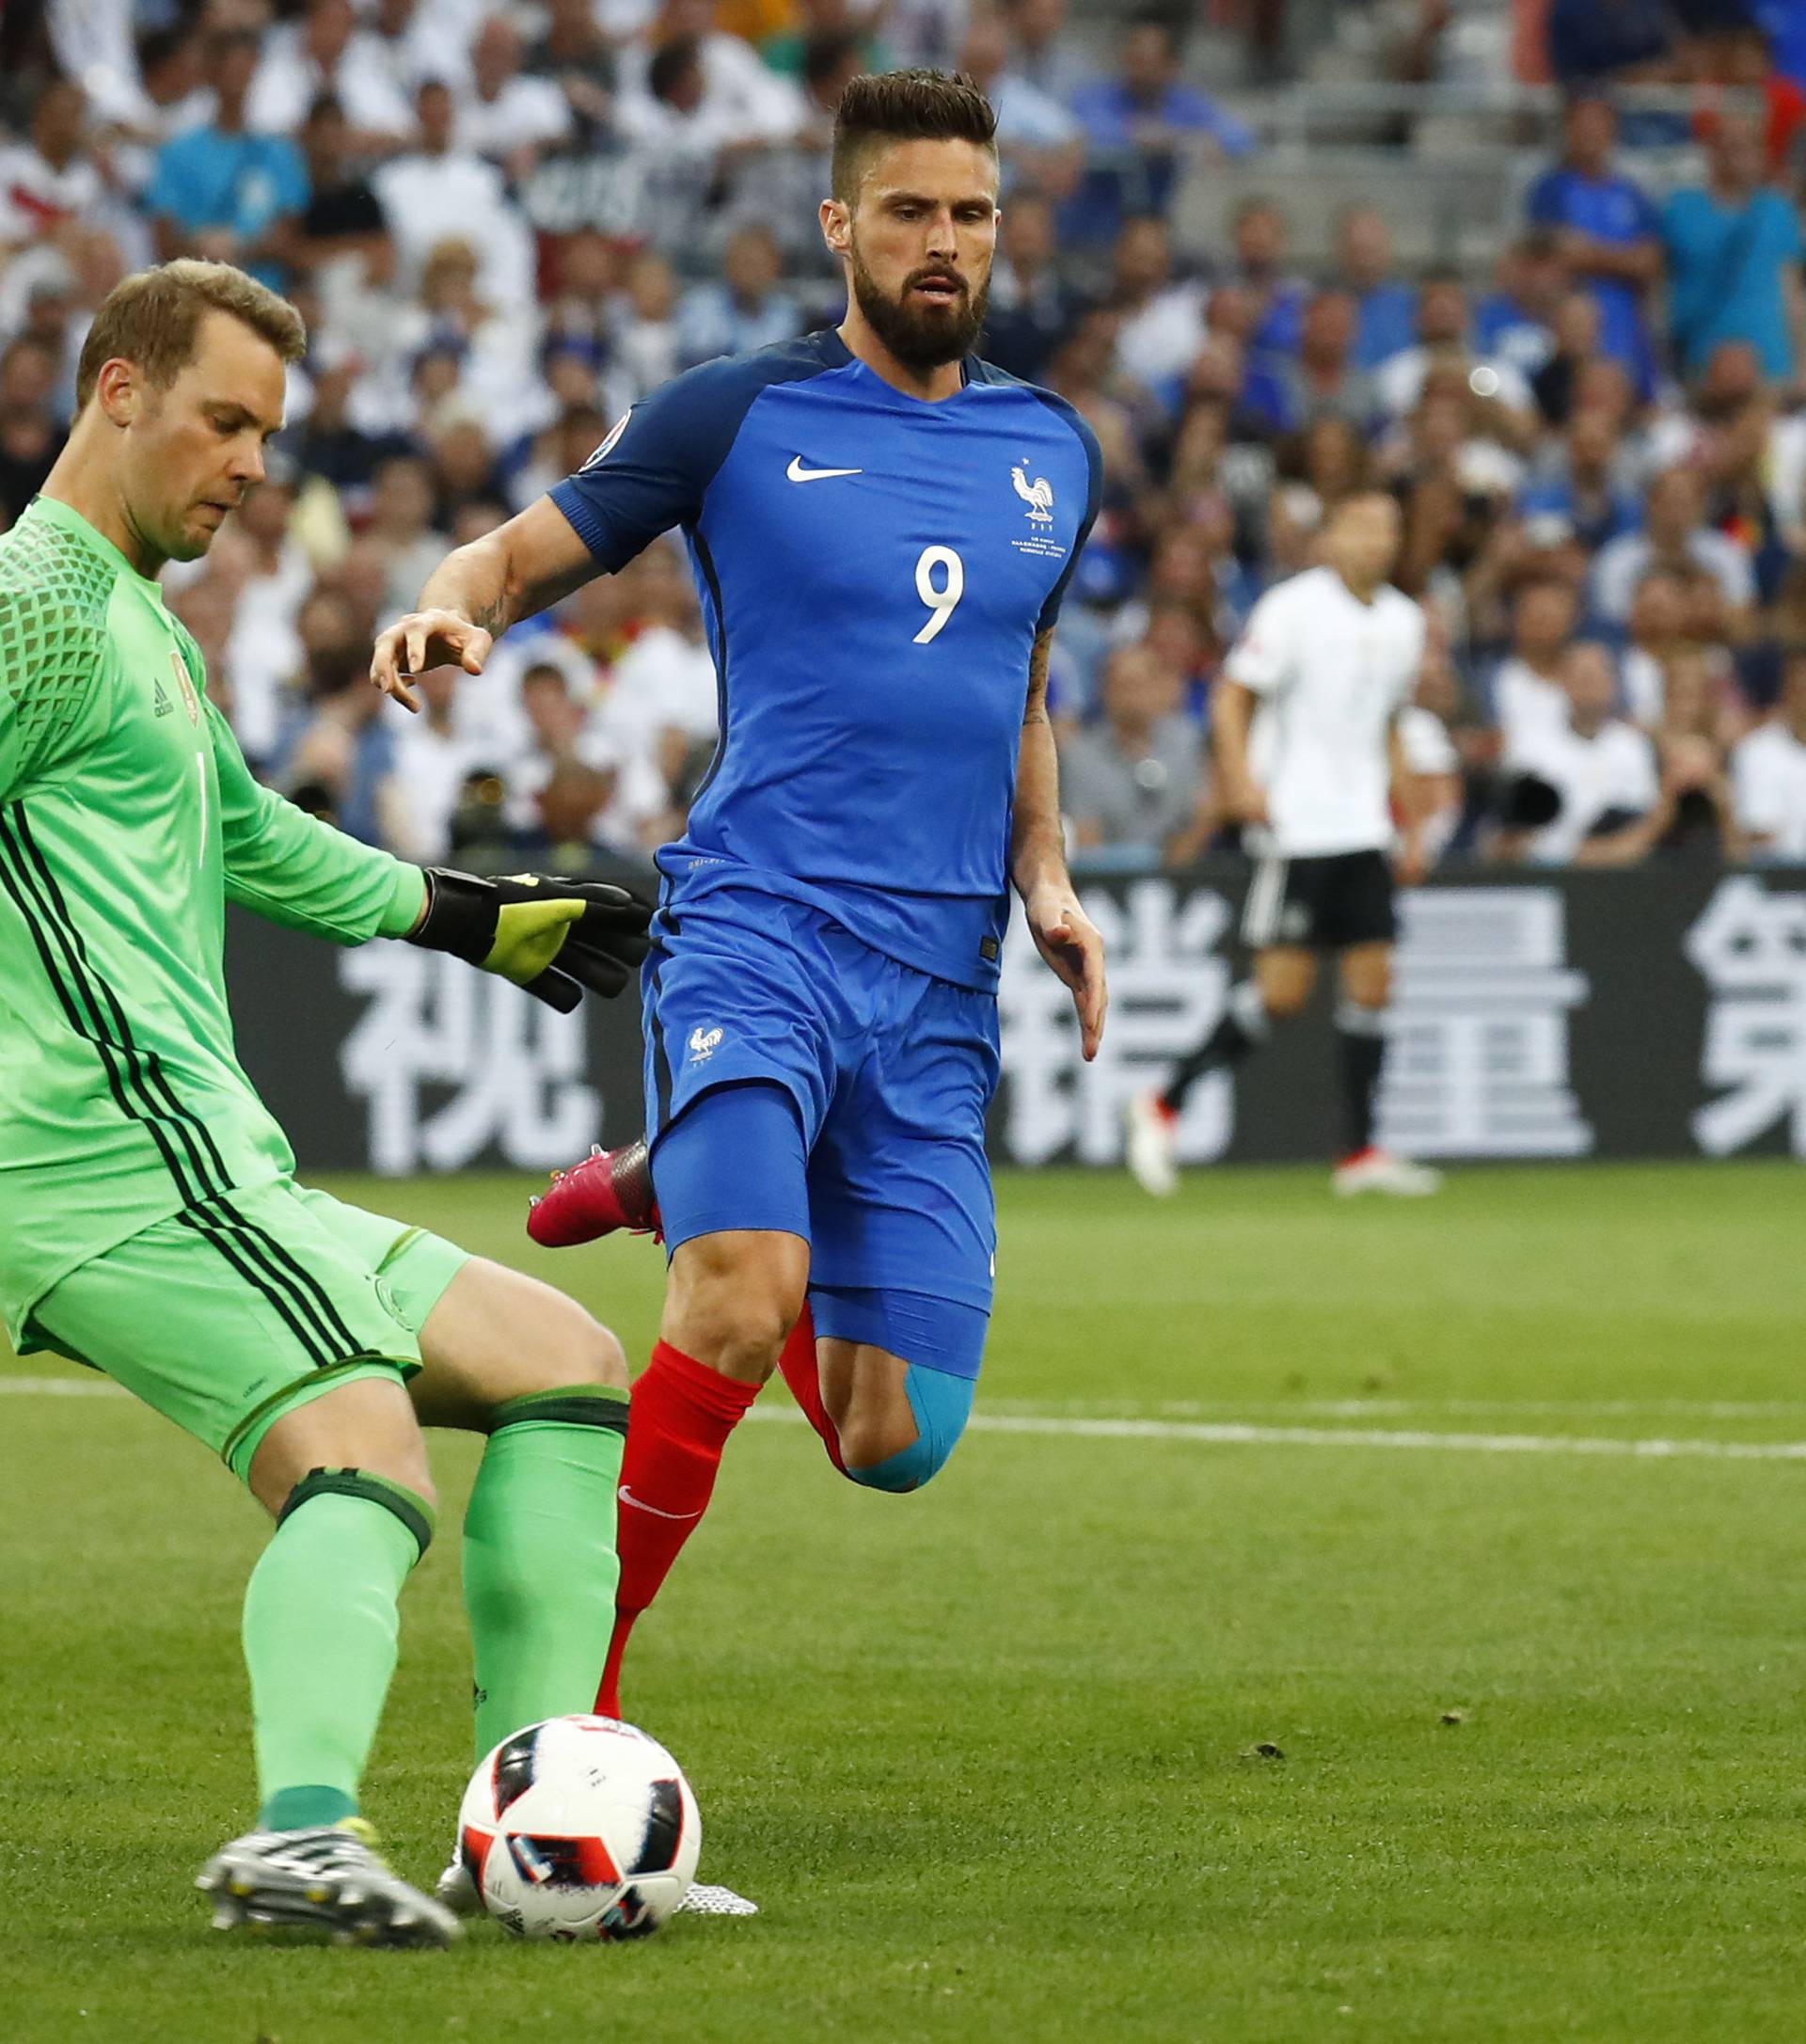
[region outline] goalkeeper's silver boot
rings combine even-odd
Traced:
[[[310,1929],[327,1932],[336,1942],[385,1946],[444,1946],[462,1935],[461,1926],[449,1909],[401,1879],[377,1852],[373,1830],[361,1818],[348,1818],[336,1825],[299,1830],[253,1831],[216,1851],[198,1874],[195,1885],[213,1899],[215,1929]]]
[[[458,1917],[470,1917],[481,1913],[481,1901],[475,1882],[460,1852],[454,1852],[452,1859],[435,1883],[434,1893],[439,1903]]]

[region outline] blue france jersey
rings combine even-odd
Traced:
[[[1010,815],[1033,640],[1053,622],[1098,506],[1101,461],[1093,434],[1067,403],[969,357],[962,389],[938,404],[902,394],[855,358],[834,332],[821,332],[748,356],[702,364],[637,404],[587,465],[550,494],[604,570],[617,571],[659,533],[678,526],[688,544],[719,677],[722,736],[682,840],[658,854],[670,911],[724,885],[749,886],[811,902],[883,954],[965,987],[993,988],[1006,913]]]

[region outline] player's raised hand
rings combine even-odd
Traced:
[[[480,673],[493,645],[493,634],[459,613],[440,608],[409,613],[381,633],[375,642],[370,672],[372,684],[411,711],[419,712],[419,699],[407,684],[412,678],[439,666],[457,665],[469,673]]]
[[[1042,959],[1071,991],[1081,1029],[1083,1057],[1088,1062],[1095,1058],[1101,1046],[1108,998],[1102,940],[1069,886],[1047,881],[1033,888],[1023,902],[1027,923]]]

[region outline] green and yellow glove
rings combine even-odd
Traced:
[[[555,876],[521,875],[491,879],[441,868],[428,868],[426,909],[406,942],[448,953],[508,979],[562,1013],[576,1009],[586,989],[606,998],[619,994],[649,948],[650,906],[624,888],[607,883],[577,881]]]

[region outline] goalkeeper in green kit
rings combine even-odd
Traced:
[[[181,261],[128,278],[101,306],[79,362],[76,422],[41,494],[0,542],[0,1307],[18,1349],[53,1348],[104,1371],[220,1454],[277,1521],[246,1590],[244,1616],[261,1803],[256,1829],[218,1851],[198,1876],[221,1924],[312,1925],[362,1942],[444,1943],[457,1929],[452,1914],[388,1869],[358,1813],[357,1789],[395,1659],[400,1592],[435,1529],[421,1425],[461,1427],[488,1436],[465,1524],[464,1585],[472,1636],[479,1751],[531,1720],[590,1707],[613,1622],[615,1494],[628,1404],[621,1347],[578,1306],[535,1281],[295,1183],[292,1151],[236,1061],[221,963],[226,901],[343,944],[387,936],[448,950],[568,1009],[583,990],[616,993],[645,949],[646,909],[618,888],[425,872],[335,832],[256,784],[205,689],[200,655],[152,580],[166,561],[197,559],[262,469],[304,328],[288,303],[231,267]]]

